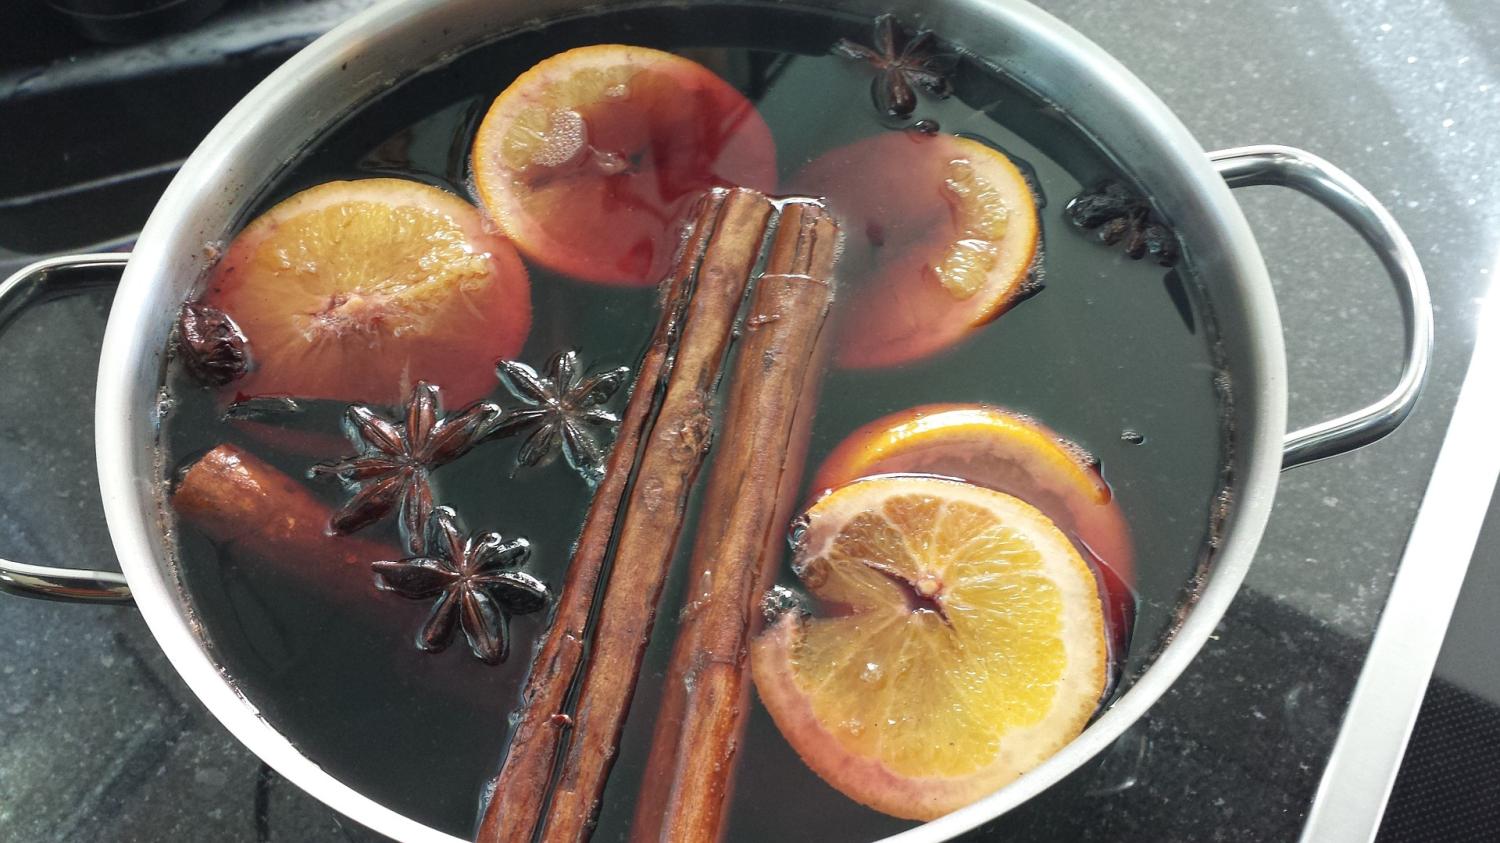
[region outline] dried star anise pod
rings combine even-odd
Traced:
[[[1100,242],[1111,247],[1123,241],[1125,254],[1132,259],[1140,259],[1149,253],[1162,266],[1174,265],[1179,255],[1179,248],[1175,233],[1157,218],[1148,201],[1118,182],[1105,181],[1073,198],[1064,210],[1072,224],[1079,229],[1093,231]]]
[[[604,407],[628,377],[629,367],[620,367],[583,376],[575,349],[554,354],[548,361],[545,376],[526,364],[514,361],[501,361],[496,368],[503,387],[527,406],[507,411],[488,436],[500,437],[530,431],[517,456],[518,466],[534,467],[550,463],[560,450],[570,466],[592,484],[600,479],[608,449],[602,440],[619,422],[619,418]]]
[[[914,113],[917,102],[916,89],[919,87],[942,99],[952,94],[949,76],[956,56],[935,52],[936,36],[928,30],[917,31],[898,51],[896,45],[898,28],[893,15],[885,14],[875,19],[872,48],[847,39],[839,39],[831,49],[839,56],[868,62],[878,72],[872,81],[871,94],[878,109],[892,117],[907,119]]]
[[[423,552],[401,560],[373,562],[376,588],[412,599],[437,598],[416,639],[418,647],[430,653],[444,650],[454,637],[455,621],[462,627],[472,654],[488,664],[503,662],[509,652],[508,623],[511,616],[535,612],[547,605],[548,593],[542,581],[517,569],[530,555],[530,545],[523,537],[506,541],[496,532],[477,533],[466,538],[457,526],[455,511],[444,506],[433,509]]]
[[[184,304],[179,314],[178,325],[180,345],[186,370],[202,383],[213,386],[223,386],[241,377],[248,371],[250,363],[247,339],[239,327],[227,313],[211,306],[190,302]]]
[[[451,417],[440,419],[439,388],[419,381],[405,407],[405,423],[394,423],[378,416],[371,408],[356,403],[348,408],[344,422],[345,433],[361,453],[356,456],[312,466],[310,476],[335,476],[356,494],[332,516],[331,527],[338,533],[351,533],[372,524],[399,507],[403,536],[411,552],[418,552],[433,504],[429,478],[430,471],[459,457],[479,441],[502,410],[492,402],[479,402]]]

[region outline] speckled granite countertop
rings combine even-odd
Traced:
[[[1500,13],[1491,0],[1317,0],[1299,3],[1214,0],[1045,0],[1039,4],[1100,43],[1152,86],[1209,149],[1261,142],[1305,147],[1346,168],[1389,206],[1415,243],[1431,280],[1437,325],[1436,355],[1427,394],[1406,426],[1377,446],[1285,474],[1267,534],[1246,586],[1215,637],[1173,692],[1101,759],[974,839],[1039,840],[1286,840],[1302,826],[1436,453],[1470,349],[1476,300],[1487,288],[1500,244],[1500,87]],[[34,602],[0,595],[0,838],[7,841],[324,840],[375,839],[269,773],[201,708],[174,674],[135,612]],[[0,342],[0,556],[61,565],[107,564],[111,556],[91,461],[93,372],[108,303],[98,297],[59,301],[22,318]],[[1377,262],[1333,216],[1290,192],[1264,188],[1239,192],[1276,284],[1287,335],[1293,424],[1316,421],[1364,404],[1394,380],[1400,349],[1397,308]],[[307,29],[356,3],[290,4]],[[10,132],[50,130],[0,123],[0,148]],[[13,179],[16,160],[2,159],[0,185]],[[0,269],[21,260],[0,247]]]

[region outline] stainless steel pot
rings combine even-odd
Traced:
[[[1431,316],[1425,280],[1409,242],[1385,209],[1350,177],[1318,157],[1286,147],[1260,146],[1205,153],[1174,115],[1133,75],[1090,41],[1021,0],[826,0],[820,5],[867,17],[886,12],[906,13],[938,32],[963,33],[963,45],[1071,114],[1152,191],[1187,243],[1214,308],[1235,396],[1234,496],[1219,551],[1212,558],[1200,589],[1185,597],[1184,621],[1144,675],[1068,747],[1008,787],[962,810],[891,838],[903,841],[944,840],[1002,814],[1070,773],[1116,739],[1175,682],[1217,624],[1246,574],[1265,526],[1281,470],[1355,449],[1387,435],[1408,415],[1426,374],[1431,344]],[[640,0],[392,0],[349,21],[290,59],[232,110],[188,159],[150,217],[133,255],[81,255],[39,262],[0,284],[0,324],[39,297],[69,292],[71,268],[125,264],[104,342],[96,407],[97,455],[106,515],[124,575],[0,562],[0,589],[50,598],[102,602],[135,602],[171,662],[208,709],[249,748],[293,782],[339,811],[386,835],[405,841],[455,840],[391,810],[337,780],[299,752],[215,666],[174,572],[155,439],[164,350],[176,310],[210,261],[204,246],[230,236],[246,206],[306,144],[363,99],[441,59],[525,23],[580,11],[629,5]],[[1357,230],[1384,262],[1404,306],[1406,361],[1397,386],[1381,400],[1346,416],[1287,434],[1285,360],[1278,312],[1259,250],[1229,188],[1263,184],[1285,185],[1323,202]],[[774,0],[739,0],[754,5],[784,5]]]

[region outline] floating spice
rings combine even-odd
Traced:
[[[675,267],[664,282],[660,317],[638,371],[603,478],[596,489],[568,569],[549,630],[539,646],[522,698],[526,702],[520,711],[498,786],[487,806],[478,839],[484,841],[531,840],[530,833],[542,812],[563,725],[572,726],[571,716],[561,711],[583,659],[586,630],[600,579],[606,576],[607,553],[623,510],[637,453],[655,412],[658,389],[669,373],[699,263],[715,232],[715,223],[729,194],[721,188],[704,194],[695,208]]]
[[[759,256],[773,206],[763,194],[735,188],[726,199],[714,239],[706,247],[658,413],[643,446],[615,546],[615,561],[598,607],[588,664],[578,690],[570,747],[558,760],[557,781],[542,826],[542,841],[585,841],[597,813],[605,783],[615,757],[660,599],[683,526],[689,496],[709,450],[718,413],[713,397],[733,338],[734,325]]]
[[[212,386],[223,386],[241,377],[249,370],[250,362],[247,339],[239,327],[229,315],[220,309],[199,303],[189,302],[182,307],[178,321],[180,347],[184,363],[189,373],[202,383]]]
[[[502,411],[492,402],[480,402],[451,417],[441,419],[439,388],[419,381],[406,404],[404,425],[383,419],[367,406],[359,404],[350,405],[344,422],[345,434],[361,452],[356,456],[312,466],[310,476],[335,476],[356,494],[332,516],[330,525],[336,533],[350,533],[371,525],[399,507],[401,528],[409,551],[420,552],[433,502],[428,472],[459,457],[482,439]]]
[[[743,189],[710,191],[694,210],[694,222],[666,286],[663,313],[626,410],[626,424],[589,511],[551,629],[540,646],[516,716],[512,739],[476,839],[485,843],[578,840],[586,838],[615,750],[692,486],[708,446],[712,395],[772,208],[765,196]],[[573,740],[564,758],[558,755],[564,734],[553,721],[576,691],[578,701],[571,715]],[[590,616],[598,617],[592,639],[586,642]]]
[[[545,376],[530,366],[516,361],[500,361],[496,371],[506,390],[526,405],[521,409],[507,410],[488,436],[508,436],[530,430],[517,455],[518,466],[534,467],[549,464],[561,452],[570,466],[592,484],[600,480],[608,448],[604,441],[618,427],[619,417],[604,407],[629,376],[629,367],[620,367],[583,376],[576,349],[554,354],[547,363]]]
[[[456,524],[456,513],[448,507],[437,507],[431,511],[424,551],[415,557],[373,563],[376,587],[412,599],[435,599],[430,614],[417,635],[417,646],[428,653],[445,650],[454,636],[455,627],[461,626],[472,654],[490,665],[505,661],[509,651],[508,620],[513,616],[535,612],[547,605],[547,591],[541,580],[516,569],[529,558],[530,545],[523,537],[507,541],[497,532],[484,532],[465,537]]]
[[[746,335],[729,379],[723,430],[705,492],[687,580],[690,585],[656,714],[656,726],[632,831],[632,842],[720,840],[726,825],[731,786],[748,711],[744,703],[748,690],[747,657],[761,595],[771,585],[784,548],[783,529],[795,506],[810,434],[823,330],[833,297],[833,267],[838,255],[839,230],[832,216],[815,203],[800,201],[785,204],[763,274],[753,294]]]
[[[898,51],[897,45],[898,26],[893,15],[885,14],[876,19],[872,35],[873,46],[866,46],[848,39],[839,39],[831,49],[836,55],[869,63],[877,71],[871,86],[871,94],[877,108],[883,113],[903,120],[912,117],[917,103],[916,89],[920,88],[940,98],[947,98],[951,93],[951,83],[948,77],[955,60],[954,56],[936,52],[937,37],[929,30],[921,30],[912,35]]]
[[[172,507],[182,520],[214,541],[223,555],[246,564],[252,564],[286,582],[293,582],[344,605],[363,606],[368,604],[367,564],[378,559],[389,558],[402,551],[389,543],[330,535],[326,529],[333,509],[313,495],[304,485],[240,446],[226,443],[217,445],[180,470],[171,498]]]
[[[1072,224],[1081,230],[1092,231],[1101,243],[1110,246],[1123,242],[1125,254],[1132,259],[1140,259],[1149,254],[1162,266],[1172,266],[1177,261],[1180,250],[1175,234],[1155,213],[1147,199],[1116,181],[1106,180],[1074,197],[1066,206],[1065,213]]]

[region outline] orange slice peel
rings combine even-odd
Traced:
[[[1036,509],[1010,495],[949,479],[889,475],[852,482],[824,496],[807,512],[794,549],[794,568],[810,593],[830,612],[818,617],[786,612],[752,644],[751,665],[758,694],[787,740],[814,772],[852,799],[894,816],[928,820],[962,807],[1013,781],[1076,737],[1094,713],[1106,684],[1107,652],[1101,607],[1093,575],[1066,537]]]
[[[810,486],[816,494],[866,476],[889,473],[913,473],[952,477],[1011,494],[1039,508],[1090,553],[1127,583],[1133,580],[1134,554],[1129,527],[1119,506],[1092,456],[1086,450],[1030,417],[990,405],[973,403],[938,403],[919,406],[889,414],[861,426],[839,443],[820,466]]]

